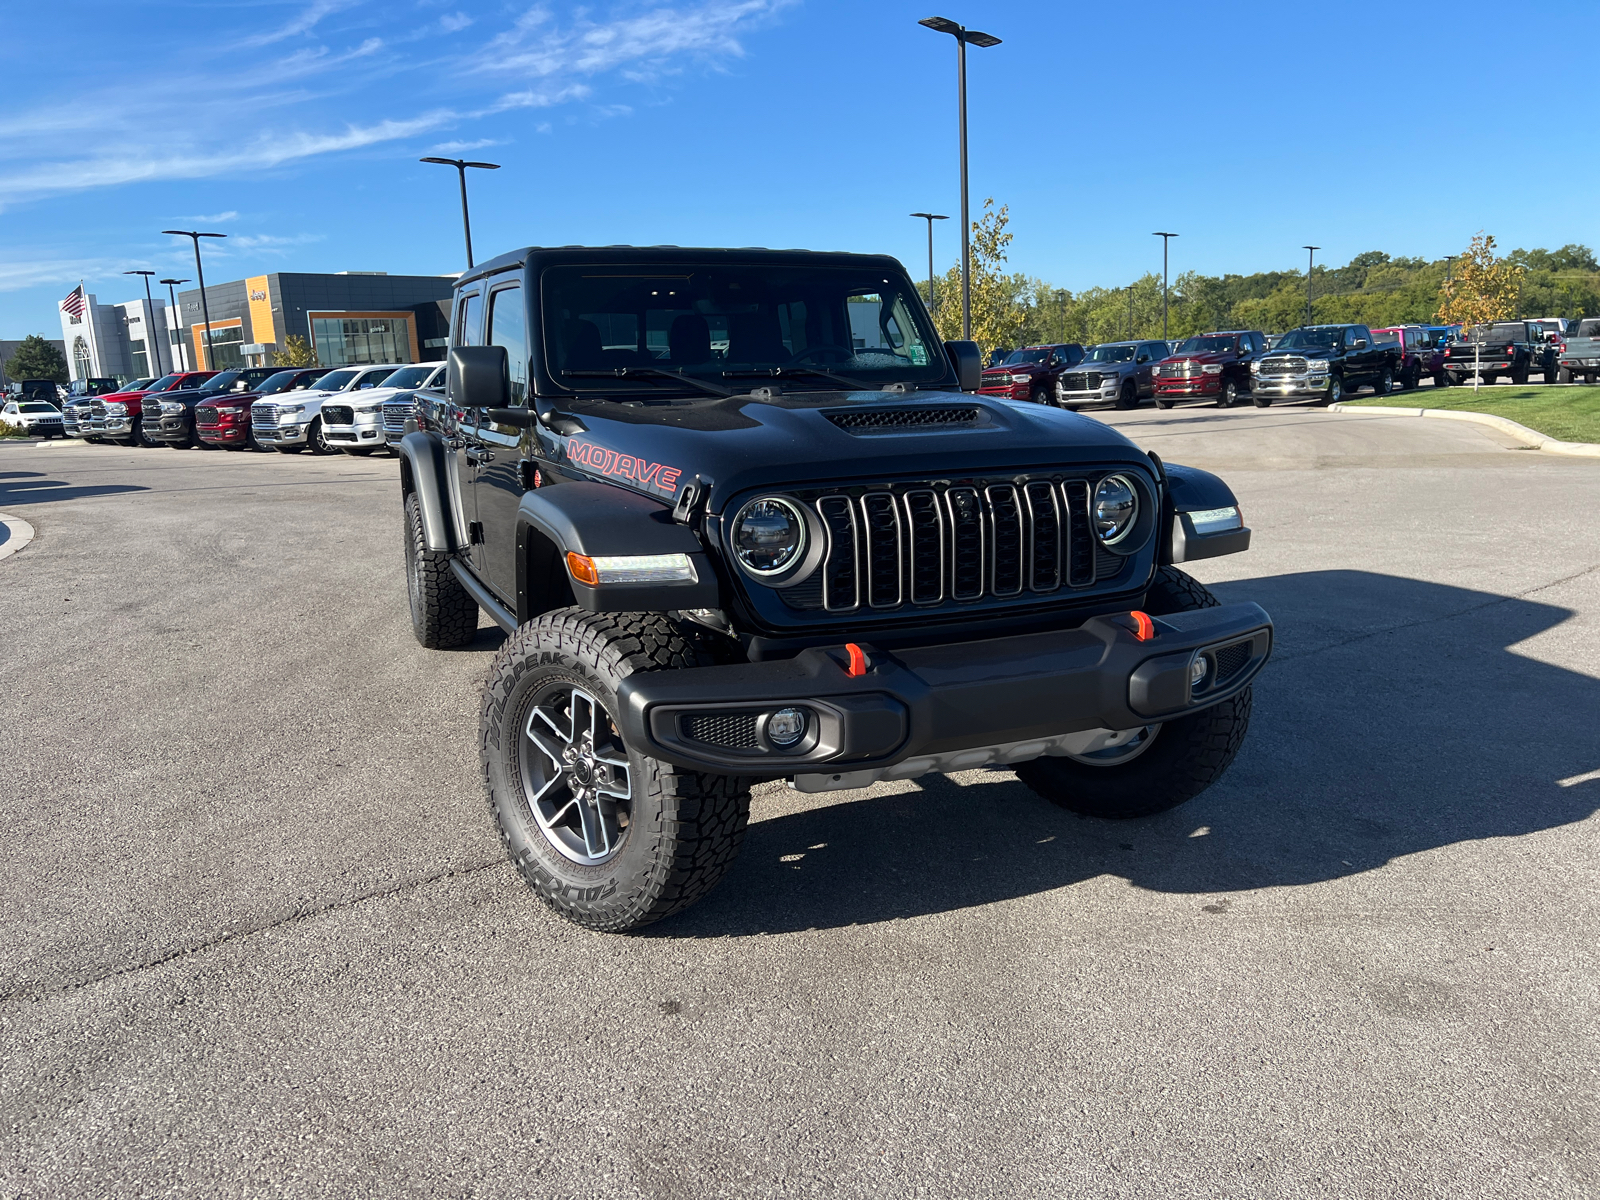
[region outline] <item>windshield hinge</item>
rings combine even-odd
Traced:
[[[692,526],[696,525],[707,501],[712,484],[712,480],[697,473],[693,480],[684,484],[680,490],[673,511],[673,520],[677,523]]]

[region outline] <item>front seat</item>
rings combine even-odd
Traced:
[[[704,364],[712,358],[709,327],[704,317],[697,314],[686,314],[675,317],[669,332],[669,362],[680,366]]]
[[[571,319],[565,322],[564,335],[566,350],[564,366],[569,369],[599,369],[604,367],[602,339],[597,325],[590,321],[581,319]]]

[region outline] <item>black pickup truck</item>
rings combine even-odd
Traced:
[[[1547,341],[1543,330],[1536,322],[1507,321],[1465,330],[1461,339],[1450,343],[1444,348],[1444,368],[1453,384],[1461,384],[1477,374],[1485,385],[1492,384],[1503,373],[1516,385],[1527,385],[1531,373],[1539,372],[1544,382],[1558,383],[1560,371],[1560,349],[1554,341]]]
[[[1309,398],[1324,404],[1336,403],[1345,395],[1369,384],[1378,395],[1387,395],[1392,388],[1402,357],[1398,343],[1378,340],[1365,325],[1314,325],[1298,327],[1280,338],[1269,353],[1251,362],[1252,385],[1251,392],[1256,407],[1268,407],[1274,398]]]
[[[509,634],[490,667],[480,715],[481,764],[504,845],[531,888],[561,915],[593,929],[630,931],[693,904],[726,872],[747,826],[751,783],[778,779],[811,793],[1003,763],[1047,800],[1098,818],[1140,817],[1176,806],[1214,783],[1235,756],[1249,721],[1252,682],[1272,648],[1272,622],[1255,603],[1221,603],[1174,564],[1247,549],[1250,538],[1231,490],[1212,474],[1163,462],[1102,423],[1051,407],[981,395],[978,346],[940,340],[902,264],[886,256],[755,250],[569,247],[508,252],[466,273],[456,282],[445,392],[425,391],[399,450],[406,567],[414,635],[429,648],[471,643],[483,612]]]

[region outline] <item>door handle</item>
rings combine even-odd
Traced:
[[[490,450],[468,448],[465,452],[465,456],[468,462],[480,465],[494,461],[494,453]]]

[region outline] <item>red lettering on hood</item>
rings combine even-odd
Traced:
[[[680,469],[626,455],[620,455],[615,451],[590,443],[573,440],[567,444],[567,456],[570,461],[582,464],[601,474],[628,480],[672,494],[682,473]]]

